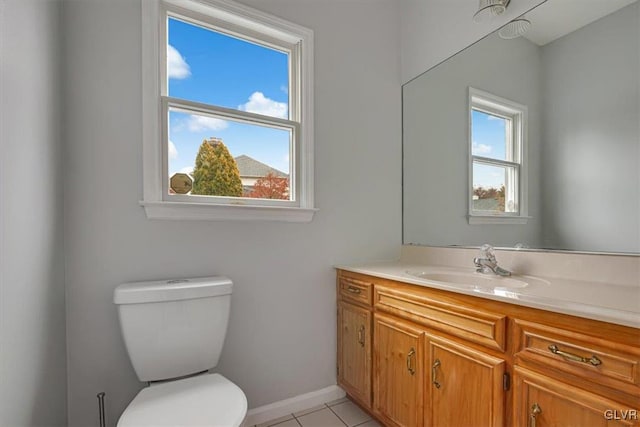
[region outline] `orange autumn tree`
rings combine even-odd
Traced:
[[[493,199],[497,200],[498,204],[498,211],[505,211],[505,204],[506,190],[503,184],[500,189],[492,188],[494,187],[485,188],[481,186],[474,189],[473,194],[480,199]]]
[[[276,199],[289,200],[289,185],[288,178],[277,176],[271,172],[265,176],[258,179],[254,185],[252,190],[247,196],[253,198],[272,199]]]

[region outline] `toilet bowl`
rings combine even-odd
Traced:
[[[217,365],[224,342],[229,316],[232,281],[225,277],[207,277],[194,279],[126,283],[117,287],[114,293],[114,302],[118,307],[121,330],[127,351],[138,378],[151,384],[139,392],[122,414],[118,422],[118,427],[151,426],[186,426],[235,427],[242,425],[247,409],[247,399],[239,387],[223,376],[209,371]]]
[[[246,414],[247,408],[247,401],[241,389],[223,376],[218,374],[204,374],[199,376],[152,385],[141,390],[128,406],[118,421],[118,427],[167,426],[240,426]]]

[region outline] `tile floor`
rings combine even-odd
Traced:
[[[347,398],[346,397],[319,406],[285,416],[281,418],[270,421],[260,424],[254,427],[323,427],[382,427],[379,423],[374,420],[365,412]]]

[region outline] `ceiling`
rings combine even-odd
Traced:
[[[533,24],[524,37],[541,46],[572,32],[601,18],[614,12],[619,9],[638,1],[639,0],[547,0],[546,2],[524,15]]]

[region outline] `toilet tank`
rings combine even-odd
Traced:
[[[122,334],[129,357],[139,379],[146,382],[175,378],[207,370],[216,366],[223,346],[227,329],[232,289],[232,281],[224,276],[176,280],[125,283],[117,287],[114,292],[114,302],[118,307],[119,317]]]

